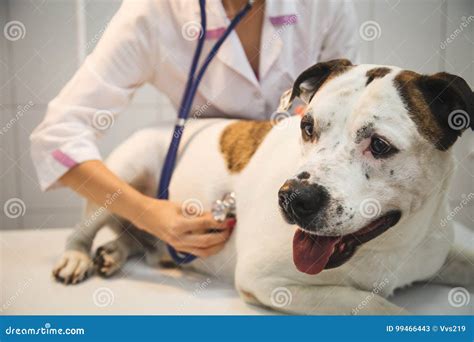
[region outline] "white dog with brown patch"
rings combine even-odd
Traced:
[[[440,224],[449,212],[446,195],[454,165],[450,148],[465,129],[473,128],[474,98],[472,91],[462,78],[445,73],[426,76],[394,67],[367,65],[354,66],[348,60],[336,60],[313,65],[298,77],[293,88],[282,96],[279,111],[286,112],[296,97],[307,103],[303,118],[294,116],[278,123],[228,120],[194,120],[187,125],[179,159],[170,188],[171,200],[183,202],[194,198],[206,209],[226,192],[235,191],[237,204],[237,226],[225,248],[215,256],[194,261],[189,267],[233,281],[242,298],[250,303],[299,314],[398,314],[404,311],[385,299],[397,288],[419,281],[434,279],[442,283],[469,286],[474,283],[472,251],[453,248],[453,227]],[[125,223],[104,210],[91,224],[86,218],[98,209],[89,203],[85,219],[68,241],[67,250],[53,271],[57,279],[66,283],[76,283],[86,278],[95,269],[106,277],[116,272],[130,256],[144,252],[150,261],[168,258],[163,243],[135,228],[123,228]],[[153,196],[170,136],[161,130],[150,129],[136,133],[113,152],[107,161],[107,166],[120,177],[144,193]],[[126,233],[98,249],[94,261],[90,255],[92,241],[97,231],[105,225]],[[282,305],[278,300],[279,295],[292,297]]]

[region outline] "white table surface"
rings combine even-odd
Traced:
[[[149,267],[141,260],[130,260],[118,276],[106,279],[95,276],[81,284],[66,286],[56,282],[51,275],[51,269],[64,247],[64,242],[71,229],[42,229],[34,230],[8,231],[0,233],[0,280],[1,284],[0,301],[0,314],[123,314],[164,314],[245,315],[274,314],[270,311],[245,304],[239,297],[233,286],[213,278],[208,281],[209,276],[175,269],[162,269]],[[450,287],[431,284],[418,284],[397,292],[392,301],[408,309],[415,314],[473,314],[473,292],[469,304],[458,308],[452,307],[447,300]],[[457,239],[472,245],[474,232],[463,229]],[[111,238],[111,233],[103,231],[99,235],[97,243],[104,242]]]

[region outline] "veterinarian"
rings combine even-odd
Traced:
[[[104,112],[113,118],[125,109],[137,88],[148,82],[168,96],[175,107],[179,106],[198,36],[200,19],[198,1],[182,0],[125,0],[93,52],[57,97],[50,102],[44,119],[31,135],[33,161],[43,190],[66,186],[88,199],[103,205],[107,204],[107,209],[127,219],[140,228],[156,236],[180,251],[203,257],[219,252],[229,236],[234,222],[217,223],[208,212],[196,218],[187,218],[182,215],[181,204],[145,196],[118,178],[103,164],[97,145],[97,139],[104,134],[104,127],[97,122]],[[350,2],[319,0],[256,0],[250,11],[226,40],[207,70],[193,103],[191,114],[195,117],[227,117],[260,120],[268,119],[277,107],[280,95],[291,86],[300,71],[317,62],[342,57],[357,61],[358,31],[354,8]],[[203,56],[226,29],[230,19],[246,4],[246,0],[207,0],[207,26]],[[221,233],[209,233],[208,228],[219,228]],[[110,194],[116,193],[120,188],[120,194],[111,201]]]

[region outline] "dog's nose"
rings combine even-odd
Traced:
[[[281,207],[289,220],[299,224],[307,221],[315,217],[326,205],[329,201],[329,194],[325,187],[317,184],[302,183],[301,181],[291,179],[285,182],[280,189],[278,194],[280,207]]]

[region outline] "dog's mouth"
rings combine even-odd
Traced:
[[[401,212],[395,209],[380,217],[353,233],[341,236],[322,236],[307,232],[299,228],[296,230],[293,241],[293,260],[295,265],[299,271],[309,274],[314,275],[319,273],[325,269],[329,269],[337,267],[348,261],[354,254],[360,245],[371,240],[380,235],[396,224],[401,217]]]

